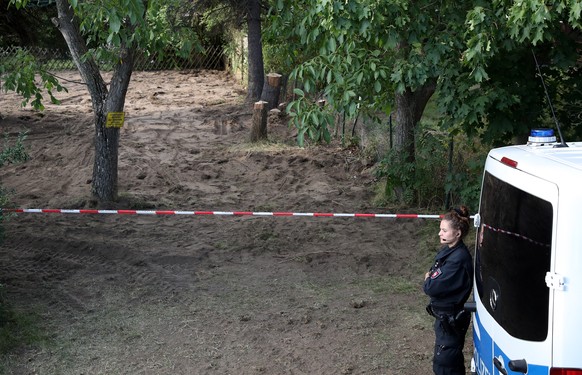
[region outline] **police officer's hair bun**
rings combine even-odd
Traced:
[[[454,228],[461,231],[461,237],[463,237],[468,233],[470,225],[469,224],[469,218],[470,216],[468,208],[463,205],[457,208],[451,208],[449,212],[444,215],[444,220],[447,220],[451,222],[453,227]]]
[[[468,208],[465,206],[461,206],[458,208],[452,208],[452,211],[457,212],[455,213],[461,217],[469,218],[470,215],[469,214]]]

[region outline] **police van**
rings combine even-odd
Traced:
[[[490,150],[485,164],[479,210],[475,217],[475,225],[478,229],[475,253],[474,303],[465,306],[474,311],[473,322],[474,355],[471,361],[471,371],[475,374],[582,375],[582,143],[557,143],[552,129],[537,129],[532,132],[526,145],[504,147]]]

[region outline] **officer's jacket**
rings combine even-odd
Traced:
[[[473,272],[473,267],[472,258],[465,244],[461,240],[452,248],[445,246],[437,253],[434,264],[431,268],[429,277],[425,281],[423,287],[424,292],[430,297],[431,305],[436,309],[459,311],[468,298],[472,290]]]

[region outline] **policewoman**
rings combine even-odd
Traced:
[[[462,206],[446,213],[440,224],[439,240],[443,246],[437,254],[433,265],[425,275],[423,289],[430,298],[430,303],[427,307],[427,312],[435,318],[434,329],[436,335],[433,362],[433,370],[436,375],[465,375],[465,371],[463,351],[465,336],[469,326],[471,314],[463,310],[463,306],[472,291],[473,269],[472,257],[463,240],[469,230],[469,213],[467,207]]]

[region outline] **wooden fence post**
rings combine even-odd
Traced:
[[[252,119],[251,137],[250,138],[251,142],[255,142],[267,139],[267,115],[268,111],[267,106],[268,102],[262,100],[254,103],[254,107]]]
[[[266,79],[263,88],[261,97],[261,101],[264,101],[268,102],[268,110],[278,107],[281,88],[282,75],[277,73],[270,73],[266,75]]]

